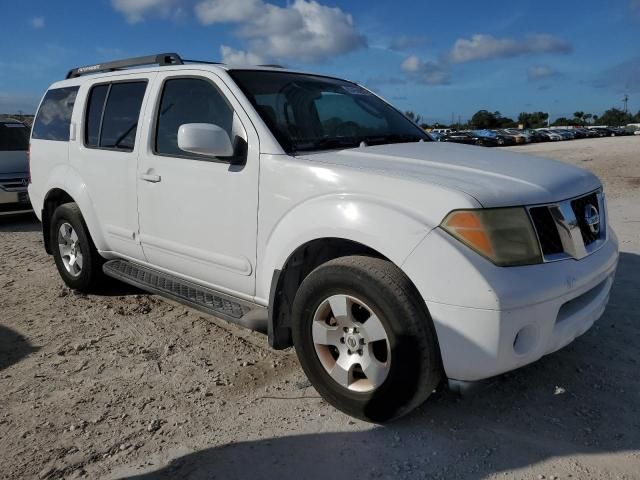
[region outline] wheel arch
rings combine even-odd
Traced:
[[[361,243],[344,238],[336,237],[326,237],[311,240],[299,246],[289,255],[281,268],[273,271],[269,300],[268,337],[270,346],[276,349],[282,349],[292,346],[291,329],[291,309],[297,290],[304,279],[316,268],[326,262],[340,257],[352,255],[365,255],[390,260],[378,251]]]
[[[82,182],[80,187],[76,188],[65,186],[51,186],[44,197],[42,208],[42,226],[44,246],[47,253],[52,254],[48,233],[50,228],[50,221],[55,210],[59,206],[66,203],[76,203],[80,210],[92,240],[98,250],[106,249],[103,235],[95,214],[92,203]]]

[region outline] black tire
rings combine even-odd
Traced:
[[[306,277],[299,288],[294,300],[292,333],[297,355],[306,375],[323,398],[338,409],[354,417],[377,423],[391,420],[406,414],[424,402],[438,385],[442,377],[441,360],[434,326],[422,299],[410,280],[391,262],[381,259],[363,256],[349,256],[332,260],[318,267]],[[337,294],[354,296],[366,303],[382,322],[389,342],[391,356],[387,377],[374,391],[364,392],[353,391],[341,385],[332,378],[319,359],[314,346],[312,331],[312,322],[317,309],[325,299]]]
[[[104,278],[102,267],[104,260],[99,254],[91,238],[87,227],[79,208],[76,203],[67,203],[57,207],[52,216],[50,224],[50,243],[56,265],[60,275],[67,286],[71,288],[85,293],[95,290],[102,282]],[[66,223],[70,224],[77,236],[77,244],[83,258],[81,271],[74,276],[66,267],[59,247],[58,236],[61,226]]]

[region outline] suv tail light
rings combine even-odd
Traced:
[[[31,184],[31,170],[30,165],[31,167],[30,160],[30,144],[29,142],[28,147],[26,153],[27,153],[28,167],[28,183]]]

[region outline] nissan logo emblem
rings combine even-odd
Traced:
[[[584,219],[591,233],[597,235],[600,231],[600,219],[598,211],[596,207],[592,204],[588,204],[585,208],[584,215]]]

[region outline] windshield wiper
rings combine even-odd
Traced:
[[[295,151],[298,152],[342,148],[354,148],[359,146],[362,140],[355,137],[321,137],[323,138],[311,139],[302,143],[298,142],[294,142]]]
[[[419,135],[403,134],[388,134],[386,135],[370,136],[362,137],[362,141],[363,141],[368,145],[377,145],[397,143],[404,143],[419,142],[420,140],[427,141],[430,139],[421,137]]]

